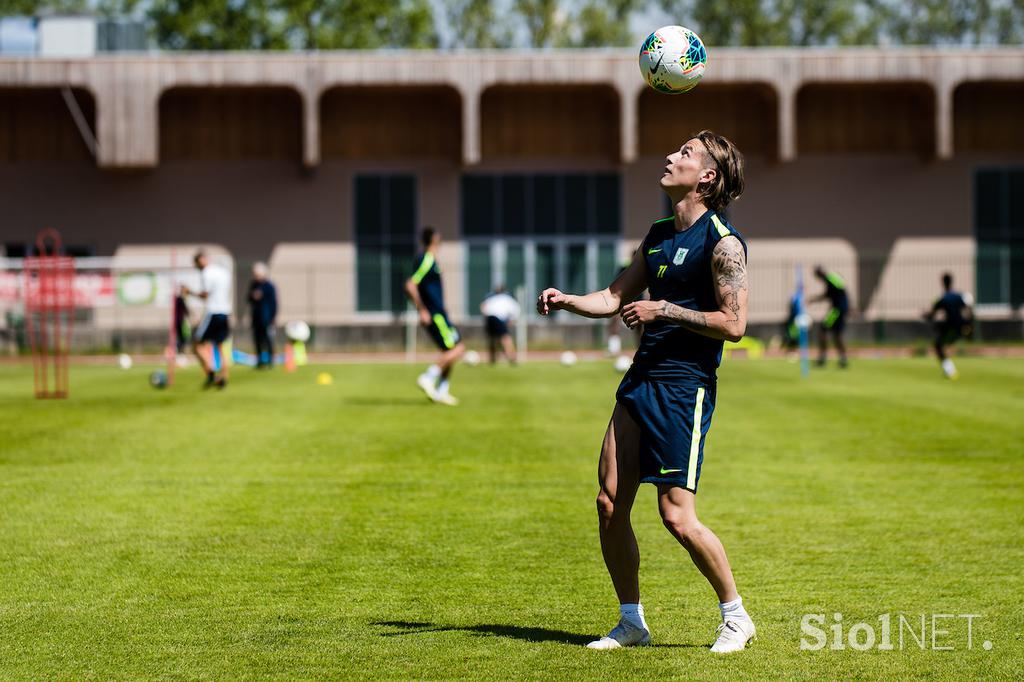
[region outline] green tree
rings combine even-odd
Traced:
[[[1020,41],[1024,24],[1024,3],[1019,0],[1004,1],[994,0],[908,0],[900,2],[886,0],[879,9],[885,18],[883,38],[899,44],[960,45],[1011,44]]]
[[[161,48],[175,50],[247,50],[280,49],[287,47],[281,28],[270,19],[271,0],[251,0],[242,4],[228,0],[154,0],[147,12],[156,41]]]
[[[661,6],[699,33],[709,45],[787,46],[882,44],[962,45],[1009,44],[1020,41],[1024,27],[1024,2],[1020,0],[738,0],[725,4],[687,0],[661,0]]]
[[[571,46],[588,47],[627,46],[636,42],[636,36],[631,35],[630,22],[633,15],[648,4],[643,0],[587,0],[575,16],[573,24],[579,32],[572,39]]]
[[[166,49],[206,50],[317,49],[368,49],[386,47],[428,48],[438,45],[430,0],[394,0],[390,2],[376,2],[372,0],[248,0],[244,3],[233,0],[152,0],[147,14],[159,46]]]
[[[438,44],[433,14],[429,0],[393,0],[389,2],[378,2],[374,0],[276,0],[275,4],[284,12],[288,41],[291,45],[304,49],[368,49],[384,47],[431,48]]]
[[[566,13],[557,0],[515,0],[513,4],[514,11],[524,24],[529,47],[541,48],[552,46],[566,22]]]
[[[445,4],[445,16],[450,37],[445,46],[456,48],[500,48],[510,46],[514,40],[505,17],[499,16],[493,0],[447,0]]]
[[[89,0],[0,0],[0,17],[7,16],[37,16],[44,13],[63,12],[82,12],[88,10],[90,5]]]

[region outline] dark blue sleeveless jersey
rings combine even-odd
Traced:
[[[945,315],[944,323],[950,326],[961,327],[965,322],[963,311],[967,306],[960,292],[948,291],[941,298],[937,300],[933,307],[934,311],[942,310]]]
[[[445,313],[441,278],[439,268],[432,253],[428,251],[422,254],[416,262],[414,273],[412,277],[413,281],[417,286],[420,298],[424,305],[431,314]]]
[[[838,274],[831,272],[827,272],[825,276],[826,290],[826,295],[830,301],[831,305],[842,312],[847,312],[849,305],[849,301],[844,280]]]
[[[746,244],[742,237],[729,223],[710,209],[694,225],[682,232],[676,232],[674,219],[670,217],[655,222],[641,245],[647,271],[647,286],[652,300],[665,300],[688,309],[702,311],[719,311],[712,274],[711,258],[714,248],[722,238],[732,235],[739,239],[746,253]],[[634,371],[655,380],[676,383],[710,383],[716,381],[716,372],[721,360],[723,341],[698,334],[678,325],[666,322],[656,322],[645,326],[640,346],[634,357]]]

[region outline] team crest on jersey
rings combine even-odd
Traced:
[[[679,247],[677,250],[672,261],[674,265],[679,265],[683,263],[688,252],[688,249]]]

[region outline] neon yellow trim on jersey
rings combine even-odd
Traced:
[[[667,270],[668,266],[666,265],[660,265],[658,271],[657,276],[658,278],[662,278]]]
[[[418,285],[426,274],[427,274],[434,265],[435,261],[433,254],[429,251],[424,254],[423,259],[419,267],[412,277],[413,282]]]
[[[674,216],[667,216],[669,217],[662,218],[655,221],[652,225],[655,224],[661,223],[667,221],[674,221]]]
[[[651,255],[655,253],[663,251],[662,250],[662,248],[658,247],[660,248],[652,248],[648,249],[648,255]]]
[[[433,320],[439,331],[442,337],[442,340],[448,350],[455,346],[455,336],[453,331],[448,325],[443,315],[439,313],[433,315]]]
[[[693,419],[693,425],[686,483],[686,488],[695,491],[696,486],[697,466],[700,449],[703,402],[705,394],[705,389],[701,387],[697,389],[696,400]]]
[[[677,473],[682,472],[682,469],[667,469],[663,467],[660,470],[660,475],[664,475],[672,473]]]
[[[831,283],[834,287],[840,290],[845,290],[845,283],[841,277],[834,273],[830,272],[826,274],[827,281]]]
[[[718,216],[713,214],[711,217],[712,221],[721,237],[725,237],[730,235],[731,233],[727,226],[720,220]]]

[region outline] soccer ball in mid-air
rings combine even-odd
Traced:
[[[704,74],[707,61],[706,48],[698,35],[689,29],[681,26],[670,25],[658,29],[649,35],[642,44],[639,60],[640,69],[647,83],[658,92],[669,94],[676,94],[686,92],[696,86]]]

